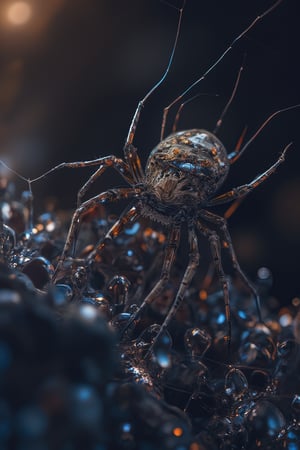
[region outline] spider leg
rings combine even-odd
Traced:
[[[216,232],[207,228],[198,220],[197,225],[200,232],[208,239],[213,260],[214,265],[222,288],[224,297],[225,313],[228,328],[227,333],[226,339],[228,343],[228,353],[230,353],[231,335],[231,316],[229,294],[229,285],[223,269],[221,257],[221,250],[220,239]]]
[[[114,168],[130,185],[134,185],[134,180],[129,169],[128,164],[121,159],[116,157],[113,155],[108,156],[99,158],[93,160],[72,162],[67,163],[65,162],[59,164],[38,177],[32,180],[31,179],[31,183],[35,182],[45,177],[51,173],[57,170],[64,168],[77,168],[88,167],[97,165],[99,167],[91,176],[81,189],[79,191],[77,195],[77,205],[78,207],[81,203],[82,198],[94,181],[99,177],[100,177],[105,170],[110,167]]]
[[[171,269],[173,265],[180,240],[180,226],[174,224],[170,231],[168,241],[164,253],[164,259],[160,279],[156,283],[150,292],[146,297],[135,314],[132,315],[125,327],[122,331],[122,336],[128,330],[133,322],[139,317],[146,307],[147,305],[151,304],[154,299],[161,293],[169,280],[170,276]]]
[[[191,224],[188,229],[189,255],[189,261],[174,301],[165,319],[160,328],[160,329],[146,355],[146,357],[152,352],[153,348],[159,337],[164,331],[168,326],[171,321],[175,315],[184,298],[187,289],[191,282],[197,268],[199,264],[199,258],[198,241],[194,226],[194,224]]]
[[[234,150],[234,151],[229,154],[228,156],[228,160],[230,164],[232,164],[236,162],[250,145],[257,137],[262,131],[276,116],[281,114],[281,113],[289,111],[300,107],[300,103],[295,105],[291,106],[277,111],[270,115],[262,124],[258,129],[252,136],[244,145],[241,149],[239,143]]]
[[[242,71],[243,71],[243,65],[240,66],[238,73],[234,86],[233,90],[230,97],[225,106],[219,118],[213,131],[213,134],[217,134],[223,122],[225,116],[236,94],[240,79]]]
[[[245,284],[253,295],[255,299],[258,321],[262,322],[260,302],[260,299],[257,291],[253,284],[250,281],[241,268],[237,259],[230,234],[227,225],[226,219],[222,217],[212,213],[206,210],[202,210],[200,214],[202,218],[220,227],[220,229],[224,237],[223,245],[224,249],[228,251],[234,269],[239,275]]]
[[[207,206],[213,206],[223,204],[228,202],[239,198],[245,196],[261,184],[273,174],[279,165],[283,163],[285,159],[285,155],[288,149],[292,145],[290,142],[285,148],[276,162],[272,166],[249,183],[232,189],[229,191],[214,198],[207,203]]]
[[[143,167],[142,169],[141,161],[138,155],[137,149],[130,143],[126,142],[124,149],[125,160],[129,168],[132,177],[135,183],[141,183],[144,177]]]
[[[215,270],[214,268],[214,264],[211,262],[209,265],[207,272],[203,280],[199,294],[199,296],[201,300],[205,300],[207,297],[208,288],[209,288],[212,282]],[[224,219],[227,221],[235,212],[245,198],[245,196],[244,196],[235,200],[225,212],[224,215]]]
[[[219,65],[219,63],[223,60],[227,53],[229,53],[235,44],[240,40],[261,20],[275,9],[283,0],[277,0],[272,6],[259,15],[238,35],[225,50],[221,55],[206,71],[203,75],[191,84],[174,100],[166,107],[164,108],[163,112],[163,116],[161,128],[161,136],[160,140],[162,141],[164,137],[167,118],[170,108],[178,102],[189,92],[197,85],[206,78],[209,73],[214,70],[215,67]]]
[[[128,223],[133,221],[137,218],[139,214],[139,210],[136,206],[132,206],[129,210],[127,209],[122,213],[120,218],[117,220],[106,234],[97,244],[92,252],[88,255],[87,259],[88,261],[94,259],[97,254],[99,254],[108,241],[110,241],[115,238],[123,231],[125,227]]]
[[[90,177],[87,181],[79,191],[77,195],[77,205],[78,207],[81,203],[82,198],[90,187],[98,177],[100,177],[105,170],[109,167],[114,168],[130,185],[134,185],[134,181],[127,163],[125,163],[121,158],[117,158],[113,155],[101,158],[100,166]]]
[[[142,100],[139,101],[130,125],[124,148],[125,159],[129,166],[131,173],[137,183],[143,179],[143,173],[141,165],[140,160],[135,149],[132,144],[134,139],[141,112],[144,105],[147,100],[152,94],[164,81],[169,71],[173,61],[176,48],[180,31],[183,12],[185,6],[186,0],[183,0],[182,7],[178,9],[179,13],[177,28],[175,38],[170,56],[168,62],[167,66],[162,76],[159,80],[147,93]]]
[[[123,199],[131,198],[136,196],[140,194],[140,190],[132,188],[119,188],[117,189],[112,189],[102,193],[86,201],[79,206],[74,213],[71,222],[66,240],[63,251],[58,262],[54,275],[53,280],[55,280],[56,276],[59,272],[62,267],[65,260],[76,237],[79,227],[82,216],[95,206],[102,204],[114,202]]]

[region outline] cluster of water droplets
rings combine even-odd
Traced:
[[[125,449],[149,450],[153,448],[176,450],[251,449],[300,449],[300,351],[300,300],[295,298],[289,307],[281,308],[269,294],[273,275],[265,268],[259,269],[256,284],[262,298],[264,323],[257,323],[254,303],[247,293],[239,290],[231,281],[232,340],[230,354],[226,340],[227,330],[223,297],[217,283],[213,283],[204,297],[201,282],[196,276],[181,308],[169,326],[161,334],[161,325],[174,296],[181,271],[180,265],[175,266],[169,284],[163,293],[139,315],[139,306],[159,276],[166,233],[141,222],[128,225],[124,233],[106,246],[92,264],[86,264],[86,256],[116,219],[100,210],[98,215],[84,222],[77,240],[76,257],[67,259],[62,276],[55,285],[51,283],[57,260],[62,251],[67,229],[65,217],[50,210],[32,220],[30,191],[16,200],[13,188],[7,182],[0,194],[0,416],[0,450],[12,445],[21,449],[71,449],[83,448],[96,450]]]

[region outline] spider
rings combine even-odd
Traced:
[[[72,168],[94,166],[99,166],[78,193],[78,204],[73,216],[64,247],[56,268],[53,283],[59,278],[64,264],[76,239],[82,217],[92,208],[100,204],[106,204],[123,199],[134,200],[88,256],[88,262],[92,262],[108,240],[115,238],[120,234],[126,225],[141,216],[163,224],[168,230],[168,238],[165,248],[160,278],[142,302],[136,314],[131,317],[129,324],[133,322],[143,311],[164,289],[169,279],[172,266],[174,263],[183,225],[187,227],[188,237],[189,258],[175,298],[160,329],[160,334],[165,330],[184,298],[187,289],[190,284],[199,264],[198,234],[203,235],[209,243],[213,261],[223,292],[228,331],[226,338],[230,344],[231,334],[230,303],[228,281],[222,265],[221,246],[228,252],[234,269],[255,298],[258,320],[262,322],[258,292],[241,269],[236,257],[225,217],[216,214],[209,209],[217,205],[240,200],[266,180],[283,161],[290,144],[284,149],[277,161],[264,172],[248,183],[234,188],[222,194],[217,194],[227,177],[231,165],[235,163],[269,121],[277,114],[292,108],[286,108],[271,115],[243,147],[228,153],[216,134],[222,122],[225,113],[235,93],[239,79],[238,75],[232,95],[218,122],[213,133],[202,129],[176,130],[176,123],[170,136],[164,138],[165,125],[169,109],[184,96],[218,64],[238,40],[242,38],[256,23],[279,5],[283,0],[279,0],[253,21],[231,44],[208,70],[165,109],[162,123],[161,140],[150,154],[144,171],[133,142],[141,111],[147,99],[165,79],[172,62],[179,34],[184,4],[180,10],[177,31],[167,68],[159,81],[139,103],[130,126],[124,149],[124,160],[112,155],[88,161],[63,163],[51,169],[48,173],[63,167]],[[82,202],[82,198],[95,180],[109,167],[117,171],[130,186],[111,189]]]

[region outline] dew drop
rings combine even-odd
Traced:
[[[184,338],[184,341],[187,352],[188,352],[193,360],[202,358],[211,345],[212,339],[210,335],[206,330],[202,330],[198,328],[191,328],[186,331]]]
[[[248,383],[246,378],[242,371],[238,369],[234,368],[231,368],[227,373],[225,377],[225,391],[228,396],[232,397],[234,401],[241,399],[245,394],[248,390]]]
[[[118,308],[123,307],[127,304],[128,294],[129,289],[130,285],[130,281],[124,276],[119,275],[115,275],[109,282],[107,287],[110,294],[113,300],[113,302]]]
[[[258,401],[247,417],[247,421],[250,427],[258,438],[270,437],[275,438],[281,429],[285,427],[286,423],[285,419],[281,411],[272,403],[266,400]]]

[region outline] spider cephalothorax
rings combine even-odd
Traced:
[[[145,174],[145,180],[146,190],[154,196],[159,204],[161,204],[160,211],[165,207],[171,206],[174,210],[187,206],[195,207],[204,206],[211,195],[221,186],[229,171],[229,163],[226,150],[218,138],[208,131],[193,129],[185,131],[174,133],[159,143],[150,154],[146,165]]]

